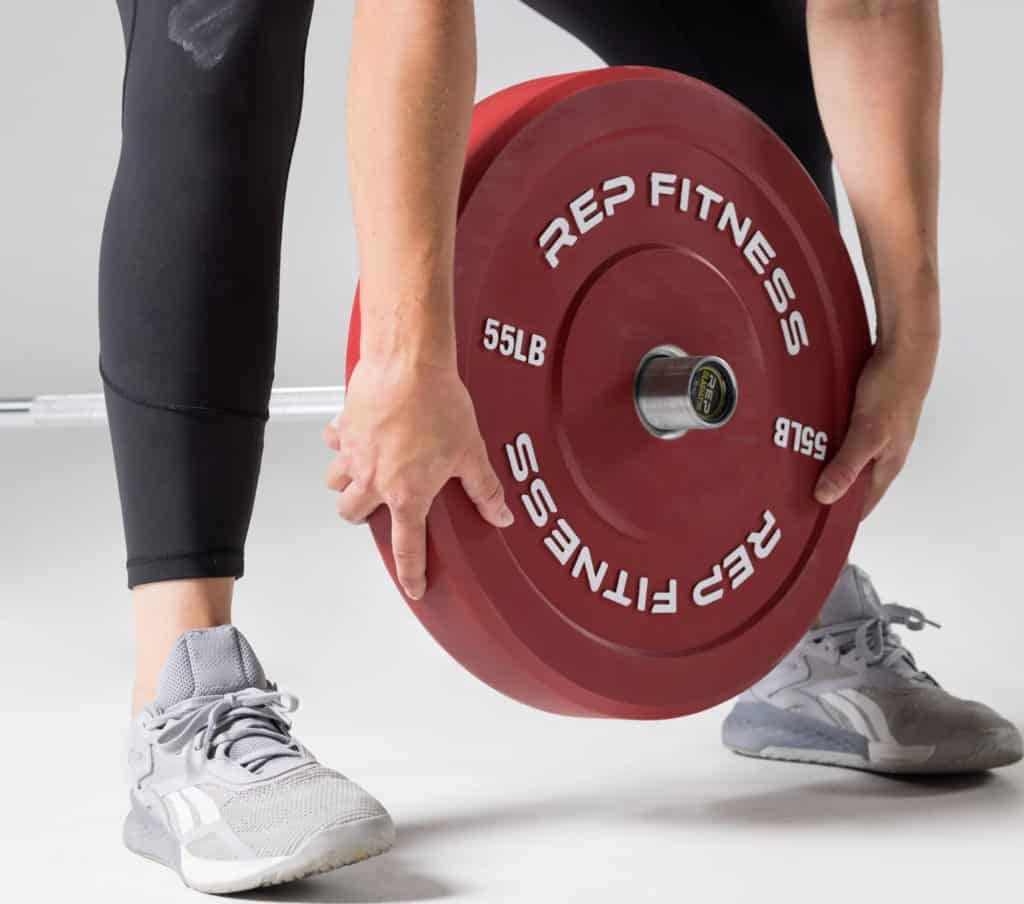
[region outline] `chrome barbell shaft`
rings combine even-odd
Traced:
[[[0,428],[23,428],[98,425],[106,422],[106,410],[103,394],[42,395],[32,398],[0,400]],[[345,392],[342,386],[281,388],[272,391],[269,406],[270,417],[274,420],[304,421],[309,420],[328,420],[339,412],[344,404]]]

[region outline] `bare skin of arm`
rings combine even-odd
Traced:
[[[820,477],[815,496],[826,505],[841,498],[865,469],[871,469],[865,515],[875,507],[903,466],[911,446],[935,367],[940,333],[937,233],[940,103],[942,86],[942,51],[937,0],[809,0],[807,19],[812,68],[821,116],[855,218],[878,313],[877,346],[860,379],[850,429],[845,442]]]
[[[348,137],[351,186],[360,257],[361,311],[360,361],[348,384],[344,412],[324,431],[327,442],[337,453],[328,470],[327,485],[338,492],[338,513],[349,522],[360,522],[382,504],[390,509],[397,576],[407,595],[418,600],[426,590],[426,515],[435,496],[450,479],[458,478],[485,521],[506,528],[514,520],[481,438],[470,398],[457,372],[452,300],[454,242],[458,195],[473,104],[476,54],[473,0],[359,0],[355,10],[348,102]]]

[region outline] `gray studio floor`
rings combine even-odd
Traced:
[[[812,900],[826,890],[830,901],[857,901],[883,892],[891,900],[950,900],[1020,889],[1019,857],[1024,836],[1024,767],[970,781],[896,781],[816,767],[761,763],[729,755],[716,744],[720,711],[672,723],[638,724],[579,721],[547,716],[506,701],[464,674],[430,641],[389,584],[365,531],[336,524],[321,484],[322,454],[315,425],[272,426],[251,544],[249,573],[239,588],[238,617],[277,682],[300,695],[299,734],[322,758],[366,784],[389,806],[399,825],[399,842],[392,854],[341,872],[244,899],[324,902],[363,901],[544,902],[697,899],[719,902]],[[2,756],[7,772],[0,840],[7,869],[5,897],[13,901],[157,902],[194,900],[172,874],[122,851],[117,838],[125,805],[120,756],[131,664],[130,609],[121,582],[119,525],[106,437],[100,429],[4,433],[0,446],[4,521],[3,676],[7,730]],[[916,506],[892,504],[858,543],[859,556],[905,603],[926,606],[946,628],[914,639],[924,662],[951,686],[993,700],[1022,723],[1019,670],[1019,597],[1010,605],[1011,578],[993,568],[971,574],[966,563],[982,561],[990,539],[979,529],[959,537],[938,530],[930,543],[913,536],[943,521],[942,505],[908,481]],[[1004,535],[994,517],[1012,515],[993,484],[959,501],[960,518]]]

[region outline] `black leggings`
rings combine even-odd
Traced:
[[[281,233],[287,176],[301,108],[305,44],[314,0],[118,0],[127,48],[123,103],[123,145],[103,235],[99,284],[102,379],[104,383],[126,535],[129,585],[182,578],[242,576],[244,544],[256,490],[275,355]],[[640,0],[527,0],[528,4],[578,37],[610,64],[645,64],[677,69],[716,84],[752,108],[789,143],[832,205],[831,159],[814,102],[801,4],[792,0],[717,0],[688,4]]]
[[[101,351],[100,356],[127,542],[129,585],[180,578],[242,575],[244,545],[258,476],[275,354],[280,248],[285,188],[301,105],[305,44],[313,0],[119,0],[127,47],[121,156],[104,229],[99,280]]]

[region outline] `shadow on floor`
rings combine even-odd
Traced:
[[[400,845],[404,851],[441,839],[517,827],[580,820],[596,820],[626,828],[631,822],[664,821],[699,830],[709,825],[823,827],[834,824],[918,823],[932,817],[1019,818],[1024,811],[1024,793],[1010,778],[991,773],[971,776],[892,778],[851,771],[766,763],[765,769],[804,770],[802,776],[790,773],[784,786],[776,784],[775,777],[754,787],[714,792],[686,785],[678,776],[666,777],[661,783],[610,782],[606,789],[587,788],[574,794],[455,810],[399,824]]]
[[[432,901],[451,897],[464,890],[410,868],[401,855],[438,843],[534,826],[547,827],[578,821],[598,821],[620,831],[636,823],[665,823],[695,831],[714,825],[721,827],[806,827],[855,824],[891,826],[937,818],[953,819],[971,817],[1018,819],[1024,807],[1023,790],[1002,772],[968,776],[890,778],[853,771],[778,763],[757,763],[765,778],[753,782],[743,775],[744,787],[729,790],[725,783],[738,777],[734,770],[722,775],[722,791],[687,784],[676,774],[639,782],[619,776],[560,796],[545,795],[449,808],[439,802],[437,814],[399,822],[397,852],[313,879],[237,896],[236,900],[322,904]]]
[[[365,862],[316,877],[287,884],[230,896],[233,900],[309,904],[376,904],[380,902],[412,902],[441,900],[452,896],[457,892],[447,884],[409,868],[398,854],[390,853]]]
[[[902,821],[917,823],[934,817],[961,818],[982,816],[988,819],[1020,815],[1023,802],[1020,788],[1003,775],[988,773],[969,776],[885,777],[860,773],[848,774],[837,772],[835,776],[784,788],[743,791],[709,801],[703,811],[705,817],[719,824],[782,826],[827,826],[831,824],[877,824],[884,821],[887,826]],[[678,812],[671,805],[652,812],[658,818],[673,819]],[[785,768],[785,764],[766,764],[766,768],[773,766]]]

